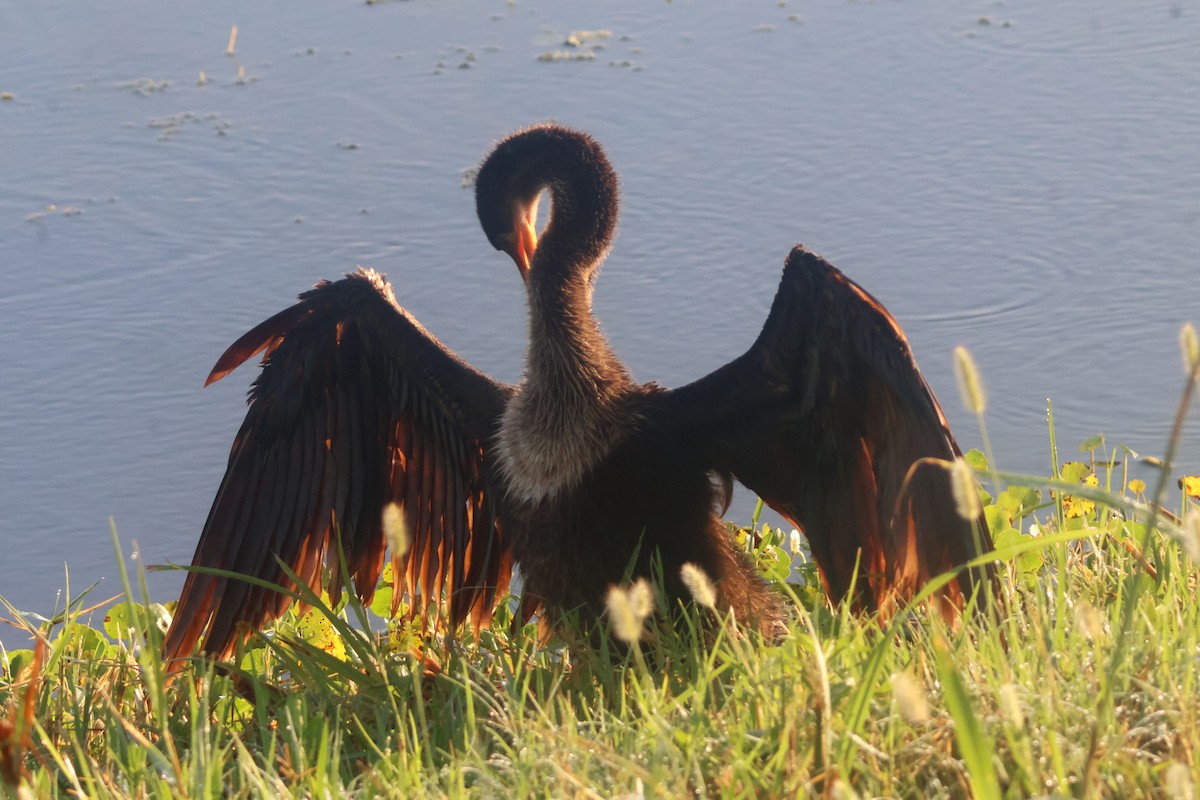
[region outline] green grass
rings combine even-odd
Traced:
[[[650,620],[647,635],[623,656],[556,639],[541,646],[531,625],[511,633],[506,612],[478,638],[423,639],[411,624],[368,635],[359,630],[374,614],[352,604],[335,610],[314,596],[317,612],[286,619],[227,670],[199,663],[168,686],[156,653],[166,612],[126,582],[126,597],[100,611],[84,613],[87,596],[38,630],[45,643],[41,664],[32,650],[4,653],[0,683],[0,792],[30,796],[142,797],[146,796],[573,797],[1023,797],[1038,796],[1192,798],[1200,781],[1200,573],[1186,552],[1200,546],[1197,500],[1176,493],[1172,478],[1149,488],[1128,479],[1130,452],[1085,441],[1082,460],[1063,465],[1055,452],[1049,478],[994,474],[978,452],[969,459],[988,475],[982,495],[1003,569],[1002,612],[966,614],[957,629],[919,608],[883,621],[829,606],[811,585],[786,585],[786,536],[772,531],[756,549],[760,564],[798,609],[788,637],[770,646],[729,620],[704,620],[705,609],[691,608],[674,628]],[[816,580],[811,565],[800,565],[799,578]]]

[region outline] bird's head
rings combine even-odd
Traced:
[[[540,244],[553,269],[552,274],[560,278],[593,276],[613,237],[617,213],[617,177],[599,144],[586,134],[554,124],[541,124],[519,131],[499,142],[483,161],[476,178],[476,204],[479,220],[491,245],[512,257],[527,285]],[[550,217],[540,235],[536,227],[540,197],[544,191],[550,195]]]
[[[478,212],[480,221],[488,240],[496,250],[504,251],[514,260],[523,279],[527,281],[538,239],[536,224],[540,194],[534,194],[530,200],[511,195],[506,202],[498,203],[485,208],[479,203]]]
[[[540,195],[543,189],[542,181],[530,170],[529,146],[521,147],[526,140],[520,137],[509,137],[498,144],[484,160],[476,177],[476,202],[478,218],[488,240],[495,249],[506,252],[516,264],[523,279],[527,281],[538,241],[536,226]]]

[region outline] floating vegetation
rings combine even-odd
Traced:
[[[139,95],[146,96],[167,90],[170,86],[170,81],[166,80],[157,80],[150,78],[140,78],[135,80],[120,84],[118,88],[130,90]]]
[[[594,61],[596,57],[595,51],[573,51],[557,49],[556,50],[543,53],[537,57],[537,61],[547,62],[570,61]]]
[[[226,136],[228,130],[232,127],[232,123],[216,112],[210,112],[206,114],[199,114],[190,111],[161,117],[157,117],[149,120],[147,127],[160,132],[159,141],[169,141],[186,126],[204,123],[210,123],[217,136]]]
[[[6,91],[0,93],[0,101],[12,101],[14,98],[13,93]]]
[[[564,46],[577,48],[588,42],[597,42],[611,38],[613,34],[610,30],[596,30],[594,31],[576,31],[569,34],[564,41]]]
[[[65,217],[75,217],[83,214],[83,209],[71,206],[62,206],[61,208],[56,204],[52,203],[47,205],[44,209],[27,214],[23,219],[27,222],[36,222],[44,219],[50,215],[60,214]]]
[[[453,46],[453,51],[462,59],[456,67],[461,70],[470,68],[476,63],[478,58],[474,49],[464,46]],[[439,61],[436,68],[439,71],[446,68],[446,61]]]
[[[1011,21],[1005,20],[998,23],[986,16],[979,19],[979,24],[989,26],[995,24],[1002,28],[1011,28]]]
[[[602,42],[613,37],[612,30],[601,29],[590,31],[574,31],[568,34],[563,41],[563,48],[558,48],[538,55],[537,60],[545,62],[570,61],[596,61],[596,53],[606,47]],[[626,41],[628,37],[622,37],[622,41]]]

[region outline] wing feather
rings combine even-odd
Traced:
[[[669,393],[664,408],[681,442],[692,442],[715,471],[730,473],[805,532],[831,598],[842,599],[854,588],[853,602],[859,607],[886,608],[910,598],[927,579],[959,566],[993,547],[982,514],[969,521],[958,516],[945,463],[962,456],[935,397],[919,371],[903,332],[881,303],[819,256],[798,245],[788,257],[781,284],[762,332],[748,352],[699,381]],[[947,587],[944,597],[952,607],[979,577],[971,574]]]
[[[302,583],[317,591],[327,570],[331,595],[340,591],[339,541],[357,595],[368,602],[379,578],[386,552],[380,514],[386,502],[400,502],[413,543],[407,554],[393,554],[398,582],[394,603],[407,591],[415,608],[430,608],[449,594],[449,625],[485,623],[507,584],[512,566],[496,509],[501,498],[490,447],[511,389],[486,377],[457,358],[397,305],[387,284],[374,272],[362,270],[334,283],[322,282],[293,305],[242,335],[217,362],[207,382],[215,381],[264,350],[263,368],[251,389],[248,414],[232,446],[228,466],[196,549],[193,565],[236,571],[295,589],[279,562],[289,567]],[[163,649],[168,659],[188,656],[200,641],[206,653],[223,658],[252,631],[280,614],[289,604],[286,596],[244,581],[190,571]],[[470,501],[490,513],[466,513]]]

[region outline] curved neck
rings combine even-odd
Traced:
[[[592,285],[614,235],[618,205],[615,175],[598,146],[588,138],[558,137],[543,141],[526,164],[525,182],[530,203],[544,188],[550,192],[550,218],[533,256],[527,284],[530,312],[530,335],[525,374],[531,387],[541,384],[553,386],[560,392],[574,388],[582,399],[591,396],[598,400],[629,385],[633,380],[615,355],[594,316],[592,306]]]
[[[611,347],[593,313],[591,284],[580,279],[556,285],[532,280],[536,267],[531,272],[529,291],[530,320],[529,341],[526,358],[526,379],[528,387],[535,390],[545,388],[561,402],[571,396],[585,403],[593,400],[601,402],[632,384],[632,378]]]

